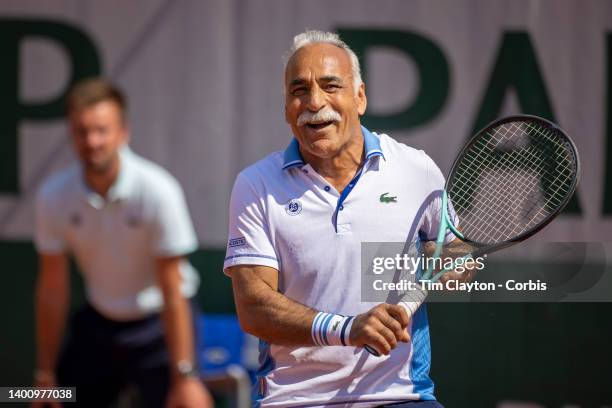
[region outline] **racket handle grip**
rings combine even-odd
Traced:
[[[420,301],[414,301],[406,302],[408,301],[403,301],[398,304],[403,307],[404,307],[407,313],[410,318],[414,315],[423,302],[422,300]]]
[[[415,290],[411,291],[405,295],[403,300],[401,300],[398,304],[404,307],[409,317],[412,318],[412,317],[425,300],[428,294],[427,290],[421,286],[420,288]]]

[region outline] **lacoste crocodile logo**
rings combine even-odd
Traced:
[[[396,203],[397,201],[397,196],[386,196],[390,193],[387,192],[380,195],[380,202],[385,203]]]

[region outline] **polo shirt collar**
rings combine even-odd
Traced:
[[[121,148],[119,153],[120,159],[120,166],[119,173],[117,178],[110,188],[105,199],[95,192],[88,186],[86,184],[83,177],[81,177],[82,189],[84,197],[91,206],[98,209],[103,208],[107,202],[113,202],[128,199],[133,188],[132,178],[130,169],[131,161],[133,153],[129,147],[126,145]]]
[[[380,139],[363,126],[361,126],[362,133],[364,140],[364,146],[366,162],[374,156],[380,156],[385,157],[380,145]],[[303,159],[299,150],[299,145],[297,139],[294,137],[284,152],[284,157],[283,170],[298,166],[302,166],[305,164]]]
[[[364,139],[365,156],[367,160],[375,156],[380,156],[384,158],[384,154],[381,148],[380,143],[380,138],[371,133],[368,129],[362,126],[362,132]]]
[[[292,167],[305,165],[303,159],[299,150],[299,145],[295,136],[291,141],[289,145],[284,152],[284,156],[283,171]]]

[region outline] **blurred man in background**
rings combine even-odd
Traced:
[[[120,91],[103,79],[90,79],[76,85],[67,96],[67,113],[72,143],[80,162],[50,177],[40,188],[36,203],[36,243],[40,264],[36,293],[37,362],[35,386],[76,386],[77,405],[88,407],[103,407],[113,403],[126,384],[137,387],[147,407],[212,407],[211,398],[200,381],[196,363],[194,322],[198,314],[189,299],[196,293],[199,282],[197,273],[184,257],[197,248],[197,241],[181,186],[167,171],[130,151],[127,145],[129,134],[126,118],[126,102]],[[69,307],[69,270],[68,255],[73,255],[84,278],[87,302],[73,317],[68,340],[61,348]]]

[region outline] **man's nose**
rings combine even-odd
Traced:
[[[317,87],[315,87],[309,92],[307,100],[307,108],[311,111],[316,112],[320,110],[325,106],[326,102],[325,97],[322,91]]]
[[[99,132],[95,131],[88,131],[84,136],[84,141],[85,145],[89,148],[95,148],[100,144],[101,138]]]

